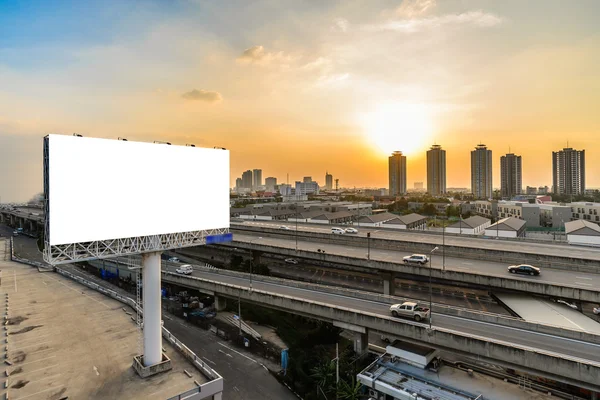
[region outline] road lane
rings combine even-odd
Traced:
[[[451,257],[446,257],[444,269],[467,272],[520,280],[533,280],[541,283],[567,285],[593,290],[600,291],[600,274],[578,272],[574,273],[570,271],[546,268],[542,269],[541,275],[532,277],[528,276],[509,274],[507,270],[508,264],[492,261],[476,260]],[[298,250],[317,252],[318,249],[324,250],[329,254],[367,259],[367,249],[362,247],[354,247],[345,245],[310,242],[298,240]],[[277,238],[235,233],[234,242],[240,242],[274,246],[290,249],[296,249],[296,242],[294,237]],[[370,258],[374,260],[401,263],[403,257],[413,253],[388,249],[383,250],[370,248]],[[432,256],[431,263],[433,268],[442,269],[443,261],[439,251]],[[582,281],[586,285],[581,285]]]
[[[492,339],[552,352],[595,362],[600,362],[600,345],[573,340],[524,330],[439,314],[434,314],[432,320],[433,326]],[[253,289],[262,290],[279,294],[325,303],[380,315],[389,316],[389,304],[360,299],[322,292],[315,291],[272,283],[253,281],[252,285]],[[246,287],[249,287],[249,279],[239,277],[227,276],[195,269],[193,276],[209,280]],[[176,267],[167,267],[167,271],[174,272]]]

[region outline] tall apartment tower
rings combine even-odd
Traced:
[[[269,192],[274,192],[277,185],[277,178],[275,177],[267,177],[265,180],[266,191]]]
[[[252,189],[253,181],[253,174],[251,170],[246,170],[248,171],[243,172],[242,177],[242,186],[243,188]]]
[[[563,194],[576,195],[585,193],[585,150],[578,151],[571,148],[564,148],[563,150],[552,153],[553,169],[553,192],[556,194]]]
[[[446,151],[442,149],[440,145],[433,145],[427,152],[427,192],[431,195],[440,195],[446,193]]]
[[[492,181],[492,151],[487,149],[487,147],[483,144],[479,144],[471,153],[471,189],[475,198],[490,198],[493,196]]]
[[[325,186],[326,190],[332,190],[333,186],[333,176],[327,172],[326,171],[325,180]]]
[[[512,153],[509,153],[501,157],[501,195],[503,199],[510,199],[515,196],[522,194],[522,165],[521,156],[518,156]]]
[[[254,169],[253,172],[253,187],[255,188],[259,188],[257,187],[262,186],[262,170],[260,169]]]
[[[403,156],[401,151],[395,151],[389,158],[389,196],[399,196],[404,195],[407,191],[406,166],[406,156]]]

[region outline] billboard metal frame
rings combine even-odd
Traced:
[[[44,240],[45,247],[43,254],[45,261],[52,265],[64,264],[106,258],[118,257],[194,246],[205,245],[207,236],[229,234],[229,228],[220,228],[187,232],[163,234],[125,238],[121,238],[55,245],[50,245],[49,239],[50,231],[50,212],[49,195],[50,191],[49,158],[49,137],[45,136],[43,144],[44,206],[45,215]]]

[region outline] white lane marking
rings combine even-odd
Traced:
[[[19,351],[26,348],[34,346],[42,346],[48,343],[50,343],[50,341],[45,341],[45,342],[30,344],[32,345],[21,346],[14,350]]]
[[[54,355],[49,357],[48,357],[37,360],[22,364],[19,364],[20,367],[27,365],[34,364],[32,363],[37,363],[41,361],[50,360],[48,359],[56,358],[56,355]],[[56,365],[58,365],[57,363]]]
[[[592,284],[588,283],[579,282],[575,282],[575,284],[577,284],[587,286],[592,286]]]
[[[231,358],[232,358],[234,357],[230,354],[225,352],[220,349],[218,351],[222,353]]]
[[[576,276],[575,278],[579,279],[588,280],[592,280],[593,278],[586,277]]]
[[[233,389],[238,392],[239,392],[239,389],[235,386],[234,385]]]
[[[56,390],[64,387],[64,385],[60,385],[58,386],[52,387],[35,393],[22,397],[17,398],[20,399],[18,400],[28,398],[42,393],[46,392],[50,390]]]
[[[82,290],[78,290],[70,286],[65,284],[57,279],[50,276],[47,277],[56,281],[60,284],[70,289],[71,290],[83,295],[100,304],[106,308],[110,309],[111,307],[96,299],[84,293],[83,292]],[[87,289],[87,287],[81,286],[82,289]],[[98,293],[100,292],[96,292],[94,293]]]
[[[205,357],[202,357],[203,359],[214,365],[216,365],[216,363],[209,359]]]
[[[255,363],[257,363],[257,361],[227,346],[220,342],[218,342],[218,344],[230,350],[231,351],[235,352],[237,354],[242,356],[251,361]],[[232,356],[228,354],[230,357]],[[219,351],[221,351],[220,349]]]
[[[93,370],[94,370],[97,376],[98,376],[100,375],[96,366],[93,366]]]

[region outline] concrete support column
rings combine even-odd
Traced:
[[[29,221],[29,231],[33,233],[35,231],[34,227],[35,229],[35,223],[33,221]]]
[[[383,294],[385,295],[389,295],[393,296],[395,292],[394,277],[392,273],[386,272],[379,272],[380,276],[383,281]]]
[[[162,343],[161,320],[161,252],[142,254],[143,300],[143,323],[144,355],[143,353],[144,366],[148,367],[162,362]]]
[[[252,257],[252,262],[255,267],[261,263],[261,258],[262,252],[253,250],[251,253]]]
[[[215,307],[216,311],[223,311],[226,307],[226,299],[225,297],[215,296]]]
[[[368,350],[368,330],[369,329],[365,328],[365,333],[361,333],[355,332],[354,335],[354,350],[357,354],[361,355],[366,353]]]
[[[222,392],[221,392],[219,393],[218,393],[214,395],[213,394],[213,398],[212,396],[213,400],[222,400]]]

